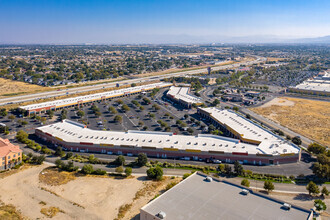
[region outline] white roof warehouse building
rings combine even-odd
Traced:
[[[259,146],[247,143],[243,143],[236,139],[229,138],[205,134],[199,134],[198,136],[176,135],[172,133],[164,132],[133,131],[123,132],[92,130],[81,124],[69,120],[65,120],[61,122],[37,128],[35,132],[39,137],[52,143],[63,147],[68,150],[74,151],[91,152],[96,152],[112,154],[136,155],[140,153],[144,153],[151,157],[168,158],[180,158],[185,157],[194,160],[212,158],[228,162],[233,162],[238,160],[244,163],[257,164],[266,164],[291,162],[299,160],[299,149],[285,145],[278,145],[276,153],[270,145],[263,144]],[[286,153],[282,152],[286,149]]]
[[[65,99],[46,102],[35,104],[25,106],[21,106],[20,109],[26,110],[30,114],[47,111],[48,110],[54,110],[63,108],[68,107],[77,106],[82,104],[89,103],[101,100],[105,100],[120,97],[138,93],[152,90],[158,88],[168,87],[172,85],[172,83],[167,83],[162,82],[140,86],[133,87],[116,90],[100,93],[70,98]]]
[[[190,91],[190,87],[181,87],[171,86],[169,91],[167,92],[167,96],[177,102],[183,106],[187,108],[191,108],[193,104],[199,105],[203,103],[201,98],[199,98],[193,95],[189,94]]]
[[[267,149],[267,153],[265,150],[263,153],[273,155],[280,155],[286,157],[286,162],[295,162],[300,159],[301,152],[300,148],[286,140],[255,123],[236,113],[230,110],[225,110],[213,107],[209,108],[198,108],[198,114],[205,118],[209,119],[214,126],[220,129],[225,132],[232,137],[236,138],[245,143],[256,145],[258,149],[262,150]],[[270,160],[270,163],[276,163],[278,162]]]
[[[275,220],[279,219],[284,220],[295,219],[304,220],[309,220],[313,219],[313,212],[309,210],[293,205],[289,210],[284,207],[284,202],[279,200],[274,199],[263,194],[257,193],[245,188],[226,181],[220,181],[219,179],[211,177],[206,178],[206,176],[200,173],[195,173],[143,207],[140,209],[140,220],[200,220],[231,220],[252,219]],[[248,194],[241,193],[244,189],[248,190]]]

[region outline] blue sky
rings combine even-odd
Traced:
[[[275,36],[281,38],[314,37],[330,35],[330,0],[195,0],[107,0],[0,0],[0,43],[159,43],[178,42],[187,40],[194,41],[215,41],[228,37],[263,36]]]

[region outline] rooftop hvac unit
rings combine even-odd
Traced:
[[[160,218],[161,219],[165,219],[166,217],[166,213],[162,211],[160,211],[156,216]]]
[[[284,209],[290,210],[291,209],[291,205],[287,203],[284,203],[283,206]]]
[[[244,195],[248,195],[249,193],[250,192],[246,189],[243,189],[241,193]]]

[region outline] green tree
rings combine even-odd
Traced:
[[[19,130],[16,135],[16,139],[20,142],[24,143],[28,138],[28,134],[24,131],[23,130]]]
[[[73,155],[73,153],[72,152],[68,152],[65,157],[66,159],[70,159]]]
[[[309,149],[307,150],[315,154],[324,154],[326,152],[326,148],[323,146],[316,143],[313,143],[309,145],[307,149]]]
[[[124,170],[123,166],[120,166],[116,168],[115,171],[116,172],[120,174],[124,172]]]
[[[125,165],[125,158],[121,155],[120,155],[115,159],[114,164],[122,166]]]
[[[232,172],[232,167],[227,164],[225,164],[224,168],[224,172],[228,175],[230,175]]]
[[[122,117],[123,116],[117,115],[114,117],[114,121],[117,123],[122,123],[123,120]]]
[[[11,115],[8,116],[8,117],[12,122],[16,117],[15,116],[11,114]]]
[[[55,153],[53,154],[56,156],[63,157],[65,154],[65,152],[63,152],[62,147],[58,146],[56,149]]]
[[[320,193],[319,188],[314,182],[310,181],[306,187],[306,188],[310,195],[312,195],[310,194],[316,195]]]
[[[124,112],[126,112],[130,111],[130,107],[129,109],[128,105],[124,104],[123,106],[122,104],[121,110]]]
[[[275,189],[275,188],[274,184],[270,181],[268,181],[268,180],[264,182],[264,189],[267,190],[268,193],[273,190]]]
[[[326,186],[323,186],[322,190],[321,191],[322,196],[328,196],[329,195],[329,191],[327,190]]]
[[[108,108],[108,111],[112,114],[117,114],[118,113],[115,107],[111,106]]]
[[[145,156],[147,155],[143,153],[139,153],[137,159],[137,165],[143,167],[141,166],[145,166],[147,164],[148,160],[147,156]]]
[[[81,118],[82,117],[85,115],[85,112],[81,110],[80,109],[77,113],[77,116]]]
[[[152,167],[147,170],[147,176],[151,179],[157,180],[161,180],[163,175],[163,171],[161,167],[157,166],[158,167]]]
[[[187,130],[191,135],[194,131],[193,129],[189,127]]]
[[[125,173],[127,177],[131,175],[132,173],[132,168],[130,167],[126,167],[125,169]]]
[[[318,199],[314,201],[314,207],[315,207],[317,211],[326,210],[327,208],[326,204],[322,201],[322,200]]]
[[[300,137],[297,136],[292,138],[292,142],[297,145],[301,145],[302,143],[302,142],[300,138]]]
[[[235,106],[232,108],[234,111],[238,111],[239,109],[239,107]]]
[[[234,164],[234,170],[237,175],[242,175],[243,173],[243,166],[239,163],[240,162],[236,160]]]
[[[123,104],[123,101],[120,99],[119,99],[115,101],[117,102],[115,103],[119,104]]]
[[[81,171],[82,173],[87,174],[91,174],[95,171],[94,170],[93,166],[89,164],[85,164],[82,168]]]
[[[246,187],[250,187],[250,183],[248,179],[244,179],[241,181],[241,185]]]

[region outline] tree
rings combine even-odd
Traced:
[[[65,154],[65,152],[63,152],[62,147],[58,146],[56,149],[55,154],[55,156],[63,157]]]
[[[239,163],[240,162],[236,160],[234,164],[234,170],[237,175],[242,175],[243,173],[243,166]]]
[[[4,117],[7,116],[8,113],[6,109],[5,108],[1,108],[3,109],[0,109],[0,116]]]
[[[114,117],[114,121],[118,123],[122,123],[123,120],[122,117],[123,116],[117,115]]]
[[[232,167],[227,164],[225,164],[224,168],[224,172],[228,175],[230,175],[232,172]]]
[[[324,195],[328,196],[329,194],[329,192],[326,187],[327,186],[323,186],[322,190],[321,191],[322,196],[326,196]]]
[[[139,121],[138,124],[138,126],[143,126],[144,124],[144,122],[143,121]]]
[[[93,166],[89,164],[85,164],[82,168],[81,172],[85,174],[91,174],[95,171],[94,170]]]
[[[145,109],[143,108],[145,107],[141,106],[139,107],[140,111],[143,111]]]
[[[115,171],[116,172],[120,174],[124,172],[124,170],[123,166],[120,166],[116,168]]]
[[[31,158],[31,162],[35,164],[41,165],[44,161],[45,160],[45,156],[43,155],[39,155],[41,156],[34,156]]]
[[[248,119],[252,119],[251,118],[250,114],[246,114],[246,118]]]
[[[158,167],[152,167],[147,170],[147,176],[151,179],[157,180],[161,180],[163,175],[163,171],[161,167],[157,166]]]
[[[248,179],[244,179],[241,181],[241,185],[246,187],[250,187],[250,183]]]
[[[116,109],[114,108],[116,107],[110,106],[108,109],[108,111],[112,114],[117,114],[118,113]]]
[[[126,167],[125,169],[125,173],[127,177],[131,175],[132,173],[132,168],[130,167]]]
[[[297,145],[301,145],[302,143],[302,142],[300,138],[300,137],[297,136],[292,138],[292,142]]]
[[[212,106],[216,106],[221,103],[220,102],[218,99],[216,99],[212,102]]]
[[[138,85],[136,83],[132,83],[131,86],[132,87],[134,87]]]
[[[323,146],[316,143],[313,143],[309,145],[307,149],[309,149],[307,150],[315,154],[324,154],[326,152],[326,148]]]
[[[123,106],[122,104],[121,110],[124,112],[130,111],[130,107],[129,109],[128,105],[124,104]]]
[[[96,117],[99,117],[103,114],[99,111],[97,111],[94,113]]]
[[[275,188],[274,184],[270,181],[265,181],[264,184],[264,189],[267,190],[268,193],[273,190],[275,189]]]
[[[148,159],[146,155],[147,154],[142,153],[139,153],[138,156],[137,161],[137,165],[141,167],[146,165],[148,161]]]
[[[322,200],[318,199],[314,201],[314,207],[315,207],[317,211],[326,210],[327,208],[326,204],[322,201]]]
[[[8,116],[8,117],[12,122],[16,117],[15,116],[11,114],[11,115]]]
[[[122,166],[125,165],[125,158],[121,155],[120,155],[115,159],[114,164]]]
[[[119,100],[116,100],[117,104],[123,104],[123,101],[121,99],[117,99]]]
[[[65,157],[66,159],[70,159],[73,155],[73,153],[72,152],[68,152]]]
[[[77,113],[77,116],[81,118],[82,117],[85,115],[85,112],[81,110],[80,109]]]
[[[223,164],[219,164],[218,169],[221,173],[225,171],[225,165]]]
[[[239,109],[239,107],[235,106],[232,108],[234,111],[238,111]]]
[[[25,131],[21,130],[19,130],[16,135],[16,139],[21,142],[23,143],[28,139],[28,135]]]
[[[194,131],[193,129],[189,127],[187,130],[191,135]]]
[[[60,169],[62,169],[64,165],[64,163],[61,159],[57,159],[55,162],[56,167]]]
[[[160,110],[160,109],[159,105],[155,104],[151,107],[156,111]]]
[[[316,195],[320,193],[319,188],[314,182],[310,181],[308,185],[307,184],[306,188],[310,195],[312,195],[310,194]]]

